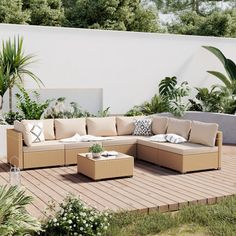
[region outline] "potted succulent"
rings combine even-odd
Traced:
[[[95,158],[96,158],[100,157],[101,153],[103,150],[102,146],[99,144],[94,144],[90,147],[89,148],[89,152],[93,153],[92,154],[92,157]]]

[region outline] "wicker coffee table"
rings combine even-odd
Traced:
[[[78,155],[77,162],[77,169],[78,173],[80,173],[89,177],[94,180],[108,179],[112,178],[123,177],[133,177],[134,159],[132,156],[130,156],[119,152],[117,156],[102,157],[96,158],[92,158],[90,154],[83,153],[79,153]]]

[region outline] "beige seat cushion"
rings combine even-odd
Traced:
[[[168,122],[168,124],[167,133],[171,133],[179,135],[183,137],[188,140],[189,133],[191,128],[191,121],[189,120],[182,120],[171,118],[170,118]]]
[[[34,152],[47,151],[60,150],[64,150],[64,144],[56,140],[49,140],[51,141],[46,141],[39,143],[32,143],[32,145],[30,146],[23,146],[23,152]]]
[[[117,135],[116,126],[116,118],[114,117],[102,117],[96,118],[92,117],[94,118],[87,118],[86,120],[88,133],[89,135],[100,136],[115,136]]]
[[[77,133],[80,135],[86,135],[86,119],[84,118],[74,118],[72,119],[55,119],[55,128],[56,138],[57,140],[71,137]]]
[[[44,122],[43,123],[44,134],[45,140],[53,140],[55,139],[54,126],[54,120],[52,119],[44,119],[42,120],[25,120],[23,121],[25,124],[28,123],[36,124],[37,123],[40,121]]]
[[[72,143],[64,143],[65,150],[75,149],[80,148],[88,148],[93,145],[93,144],[98,143],[102,145],[102,143],[100,142],[76,142]]]
[[[102,144],[104,147],[109,146],[117,145],[121,145],[136,144],[137,140],[137,137],[139,136],[126,135],[128,136],[124,135],[126,136],[118,136],[114,137],[111,139],[110,140],[102,141]]]
[[[155,134],[165,134],[167,130],[168,122],[169,118],[167,117],[157,116],[153,116],[152,119],[152,133]]]
[[[117,131],[117,135],[129,135],[133,134],[135,128],[134,121],[137,119],[143,119],[146,117],[142,116],[135,116],[131,117],[125,116],[117,116],[116,119]]]
[[[151,147],[170,152],[183,155],[199,154],[213,152],[218,152],[218,146],[210,147],[204,145],[189,143],[174,144],[172,143],[162,143],[152,142],[148,140],[140,139],[138,139],[138,144],[140,144]]]
[[[193,143],[197,143],[209,146],[215,146],[216,137],[218,130],[218,124],[212,123],[205,123],[196,121],[192,121],[192,125],[190,135],[189,141]]]

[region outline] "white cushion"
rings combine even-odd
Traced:
[[[166,141],[170,142],[171,143],[177,143],[175,144],[186,142],[187,140],[183,137],[179,135],[173,134],[166,134]]]
[[[54,120],[52,119],[44,119],[40,120],[24,120],[24,124],[30,123],[33,124],[38,124],[36,123],[41,122],[43,123],[43,127],[45,140],[53,140],[55,139],[54,126]]]
[[[19,121],[15,121],[14,124],[14,129],[22,133],[25,145],[30,146],[33,144],[31,143],[41,142],[45,140],[43,126],[43,122],[41,121],[35,122],[37,121],[32,121],[31,124],[29,120],[24,120],[20,122]]]
[[[155,135],[149,138],[151,139],[148,140],[152,141],[157,142],[166,142],[166,134],[158,134],[156,135]]]
[[[45,141],[43,126],[43,123],[41,122],[37,122],[39,123],[28,123],[26,126],[27,129],[31,137],[32,143],[37,143]]]

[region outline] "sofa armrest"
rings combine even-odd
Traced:
[[[13,129],[7,129],[7,162],[18,167],[21,169],[23,169],[23,140],[22,133]]]
[[[221,169],[221,163],[222,149],[223,137],[223,133],[220,131],[217,132],[216,141],[216,146],[218,146],[218,169]]]

